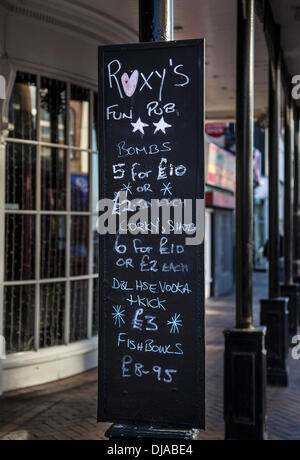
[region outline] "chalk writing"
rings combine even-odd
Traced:
[[[200,211],[204,213],[203,76],[203,41],[100,47],[100,113],[99,134],[101,203],[98,208],[100,219],[107,219],[107,229],[115,225],[116,230],[102,234],[100,244],[100,349],[99,373],[101,406],[99,412],[99,420],[121,423],[165,426],[169,423],[174,429],[203,427],[204,409],[204,323],[203,240],[193,248],[184,243],[196,234],[205,234],[199,223]],[[203,208],[190,205],[197,199],[203,201]]]
[[[154,365],[151,370],[147,370],[142,363],[134,363],[132,356],[128,355],[122,356],[122,367],[121,365],[122,372],[122,378],[129,378],[133,376],[133,375],[140,378],[151,373],[156,374],[157,381],[172,384],[174,380],[174,376],[178,371],[174,369],[164,369],[160,366]]]

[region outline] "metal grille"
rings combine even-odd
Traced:
[[[6,156],[0,159],[0,181],[5,181],[6,189],[3,206],[4,214],[0,216],[0,225],[5,225],[5,241],[0,251],[4,255],[5,265],[4,275],[0,282],[0,288],[4,290],[4,302],[0,306],[0,320],[7,343],[7,353],[13,353],[66,344],[90,338],[98,332],[96,304],[98,285],[97,280],[98,236],[95,231],[96,225],[96,205],[98,198],[98,168],[96,104],[97,96],[93,91],[73,85],[69,82],[60,82],[43,77],[18,72],[10,104],[10,121],[16,126],[7,142]]]
[[[13,286],[5,288],[4,315],[5,320],[4,335],[6,342],[6,353],[12,353],[30,351],[34,349],[34,333],[35,311],[35,290],[33,286]]]

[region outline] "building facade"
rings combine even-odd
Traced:
[[[0,359],[0,393],[20,388],[52,381],[82,372],[97,365],[97,289],[98,275],[97,270],[98,240],[96,232],[96,206],[98,195],[98,155],[97,134],[97,46],[105,44],[138,42],[137,33],[115,16],[114,5],[119,5],[126,17],[127,8],[117,0],[96,10],[92,1],[52,0],[46,4],[40,0],[6,0],[0,3],[0,74],[6,80],[5,99],[0,105],[0,336],[6,339],[6,359]],[[220,168],[227,178],[227,186],[220,175],[208,181],[206,219],[206,296],[219,295],[232,289],[234,281],[234,200],[235,184],[228,185],[228,174],[232,178],[233,156],[225,152],[218,155],[221,162],[227,158],[230,168]],[[137,24],[137,3],[132,1],[128,3],[133,19]],[[211,159],[212,168],[221,166]]]
[[[31,2],[31,7],[10,0],[0,5],[0,72],[6,79],[5,98],[0,107],[0,260],[0,336],[5,337],[6,359],[0,360],[0,393],[22,387],[39,384],[70,376],[96,366],[97,362],[97,329],[98,235],[96,231],[96,208],[98,196],[97,96],[97,46],[101,44],[137,41],[136,35],[126,27],[106,15],[95,14],[91,10],[83,16],[79,5],[72,5],[72,14],[66,2],[51,1],[52,10],[46,13],[42,2]]]

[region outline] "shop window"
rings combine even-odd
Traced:
[[[85,216],[72,216],[71,225],[71,258],[70,262],[71,276],[75,276],[86,275],[88,272],[89,236],[89,218]]]
[[[76,151],[72,150],[70,156],[70,164],[71,174],[70,178],[71,184],[71,207],[72,211],[82,211],[84,212],[89,210],[89,166],[90,154],[86,152],[80,151]]]
[[[41,209],[47,211],[66,211],[67,186],[66,181],[67,153],[64,149],[41,147]]]
[[[5,288],[4,313],[5,322],[4,325],[4,334],[6,342],[6,350],[7,354],[34,350],[34,335],[35,313],[35,287],[30,285],[31,286],[13,286]]]
[[[87,304],[86,300],[88,296],[88,285],[87,281],[76,281],[70,284],[72,285],[71,292],[71,312],[70,343],[86,339],[87,337]]]
[[[13,93],[11,98],[9,111],[10,115],[10,121],[13,125],[14,129],[11,136],[16,139],[33,140],[37,140],[37,78],[35,75],[19,72],[16,77]]]
[[[89,130],[90,118],[89,112],[90,108],[90,98],[89,91],[83,88],[73,85],[71,85],[70,109],[72,113],[71,121],[72,121],[71,127],[70,138],[71,145],[87,150],[89,147],[89,138],[90,134]]]
[[[40,96],[41,106],[40,114],[41,118],[40,122],[41,140],[44,142],[55,144],[66,144],[66,84],[62,82],[42,77],[41,80]]]
[[[65,277],[66,271],[66,216],[55,216],[41,215],[41,258],[40,262],[41,266],[41,279],[61,278]]]
[[[36,146],[29,145],[25,144],[9,143],[6,150],[6,199],[5,208],[10,211],[17,210],[34,210],[36,207]]]
[[[4,275],[0,282],[4,288],[4,303],[0,307],[3,313],[4,331],[8,353],[12,353],[36,350],[91,338],[98,331],[98,234],[96,230],[98,191],[97,110],[97,95],[90,90],[43,76],[18,72],[10,101],[9,116],[14,128],[7,142],[4,179],[6,184],[4,216],[0,216],[5,227],[4,258]]]
[[[64,328],[65,306],[65,287],[64,283],[52,283],[50,284],[45,284],[41,286],[40,299],[40,348],[45,348],[53,346],[62,345],[64,342]]]
[[[22,215],[10,214],[6,216],[5,229],[5,281],[26,281],[35,279],[35,248],[36,226],[35,217],[30,215]]]

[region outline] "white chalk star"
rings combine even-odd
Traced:
[[[124,188],[122,189],[121,190],[121,191],[125,191],[131,194],[132,194],[132,189],[131,182],[130,182],[126,185],[127,184],[123,184]]]
[[[171,194],[172,196],[171,188],[172,190],[172,186],[170,182],[167,184],[163,183],[163,188],[161,190],[163,193],[165,197],[168,192],[170,196]]]
[[[179,334],[180,331],[179,328],[183,327],[183,323],[181,319],[180,320],[181,315],[176,313],[172,316],[170,321],[167,321],[167,325],[171,326],[170,330],[170,334],[175,334],[175,333]]]
[[[137,131],[139,131],[143,134],[145,134],[144,132],[144,128],[150,126],[147,124],[142,122],[141,119],[142,118],[139,118],[136,123],[131,123],[131,125],[132,125],[134,129],[133,128],[133,133]]]
[[[163,117],[161,117],[160,121],[157,123],[153,123],[154,126],[156,126],[156,128],[154,132],[154,134],[159,131],[162,131],[165,135],[166,133],[166,128],[169,128],[173,126],[167,123],[166,123]]]
[[[122,323],[125,324],[124,318],[125,314],[124,315],[125,310],[120,306],[114,306],[113,308],[114,312],[112,314],[114,321],[115,326],[121,327]]]

